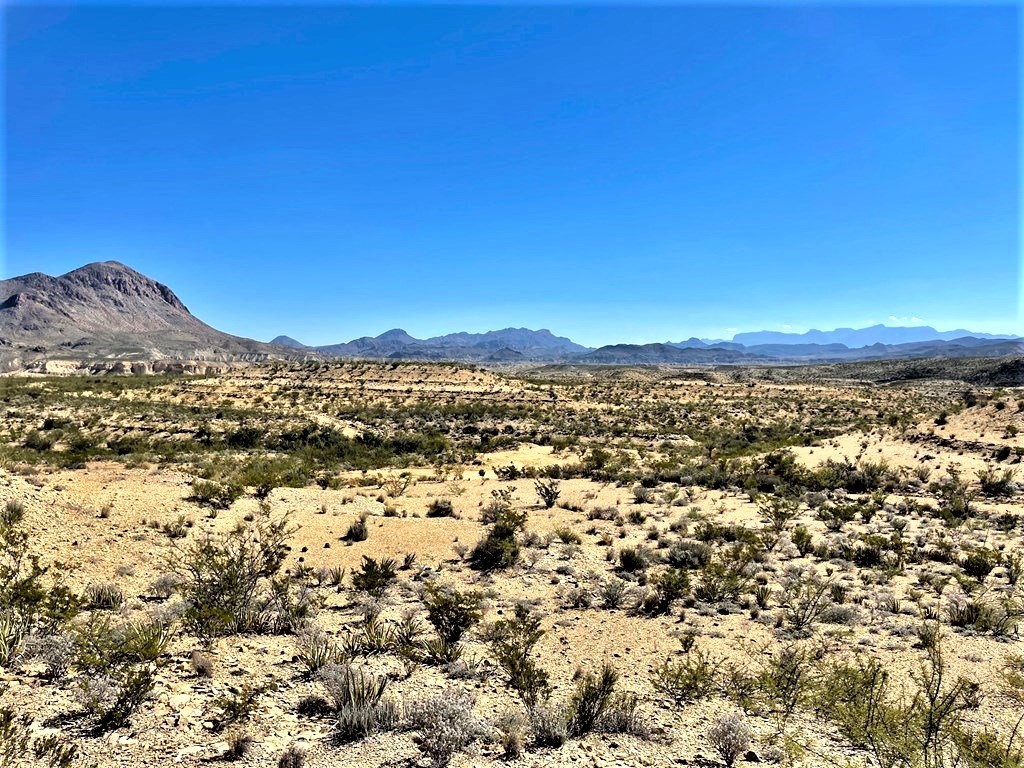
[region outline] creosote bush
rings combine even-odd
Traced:
[[[259,520],[249,527],[239,527],[226,534],[205,536],[180,552],[173,568],[180,579],[179,589],[186,605],[183,620],[187,629],[198,636],[209,638],[245,632],[261,632],[274,630],[275,609],[286,596],[290,585],[285,577],[277,578],[287,553],[286,539],[293,532],[285,518],[277,521]]]
[[[533,648],[545,633],[540,627],[540,619],[534,615],[524,605],[517,605],[512,618],[498,620],[487,628],[486,638],[493,656],[508,678],[510,685],[519,695],[528,709],[533,710],[542,699],[546,698],[550,690],[548,673],[532,657]]]
[[[471,553],[470,562],[472,567],[479,570],[493,570],[507,568],[518,562],[520,554],[520,545],[517,539],[518,534],[524,530],[528,513],[513,508],[509,497],[499,495],[494,498],[488,508],[484,510],[486,518],[494,520],[486,536],[476,544]]]

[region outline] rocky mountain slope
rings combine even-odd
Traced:
[[[35,273],[0,281],[0,369],[14,370],[46,364],[107,361],[125,363],[160,361],[251,362],[289,354],[287,349],[227,334],[212,328],[193,316],[171,289],[117,262],[92,263],[58,277]]]

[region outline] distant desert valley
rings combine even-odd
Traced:
[[[731,766],[735,765],[1010,768],[1024,765],[1024,469],[1024,351],[1018,337],[880,327],[811,333],[585,347],[550,332],[521,329],[417,339],[399,330],[320,348],[283,336],[266,343],[223,334],[194,317],[171,289],[113,261],[54,277],[35,273],[0,283],[0,766],[461,766]]]

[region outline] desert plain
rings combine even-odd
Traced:
[[[0,379],[0,766],[195,766],[233,762],[243,766],[701,766],[766,763],[799,766],[1018,766],[1024,764],[1024,658],[1018,626],[1024,614],[1024,472],[1024,392],[1017,374],[987,360],[801,367],[512,366],[339,361],[228,366],[204,376],[10,376]]]

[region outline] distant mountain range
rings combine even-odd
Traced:
[[[968,337],[983,339],[1005,339],[1010,337],[968,331],[963,329],[941,332],[929,326],[901,327],[890,327],[880,324],[861,329],[841,328],[830,331],[811,330],[801,334],[765,331],[734,334],[732,342],[748,346],[779,344],[812,344],[821,345],[840,344],[850,348],[859,348],[878,344],[893,345],[940,340],[947,341]]]
[[[503,362],[518,360],[561,360],[588,353],[590,349],[563,337],[557,337],[545,329],[509,328],[476,334],[461,332],[419,340],[400,329],[393,329],[374,337],[361,337],[348,342],[314,347],[305,346],[286,336],[280,336],[270,342],[329,356],[440,360],[455,359]]]
[[[879,325],[864,329],[839,329],[833,332],[812,331],[807,334],[779,334],[772,332],[737,334],[733,341],[712,341],[693,338],[680,342],[641,344],[612,344],[593,349],[553,335],[547,330],[507,329],[479,334],[458,333],[418,340],[401,329],[390,330],[376,337],[363,337],[344,343],[312,347],[306,346],[287,336],[278,336],[271,343],[322,355],[384,359],[455,360],[487,362],[568,362],[586,364],[754,364],[812,362],[840,362],[937,356],[957,357],[1016,354],[1024,351],[1020,339],[966,331],[940,332],[927,327],[897,328]],[[838,341],[823,341],[833,336],[853,340],[876,340],[855,348]],[[769,341],[758,343],[741,343],[734,340],[740,336],[754,342],[763,337]],[[823,340],[819,342],[807,341],[808,337]]]
[[[661,364],[698,365],[842,362],[907,358],[1023,355],[1022,339],[960,330],[941,332],[929,327],[889,327],[882,325],[793,334],[766,331],[736,334],[731,341],[701,340],[644,344],[610,344],[594,350],[543,329],[510,328],[482,333],[460,332],[418,340],[400,328],[338,344],[310,347],[284,334],[266,343],[222,333],[194,317],[171,289],[119,263],[107,262],[90,264],[58,277],[35,273],[0,281],[0,371],[39,367],[44,361],[93,361],[93,370],[104,361],[124,363],[138,361],[244,361],[314,359],[341,357],[398,360],[441,360],[498,363],[565,362],[579,364]]]

